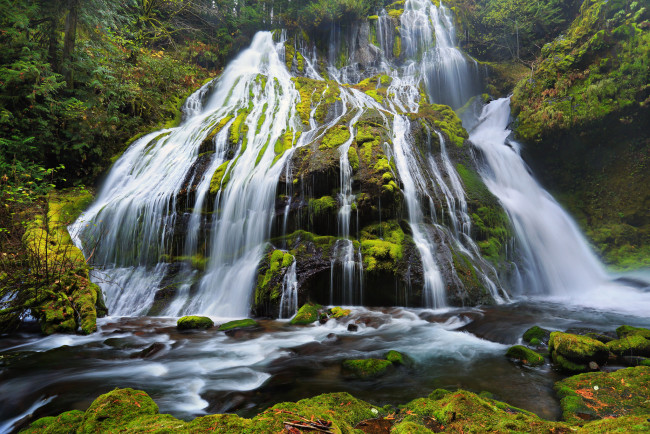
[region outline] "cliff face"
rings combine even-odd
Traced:
[[[624,268],[648,265],[650,256],[650,171],[648,165],[650,146],[650,25],[648,9],[641,2],[588,0],[583,3],[578,17],[564,34],[543,47],[542,56],[534,67],[534,74],[517,85],[512,99],[518,138],[526,143],[527,160],[539,178],[577,218],[587,235],[609,264]]]

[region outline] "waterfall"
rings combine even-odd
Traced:
[[[523,269],[526,284],[529,293],[541,294],[548,293],[558,295],[585,291],[597,287],[607,279],[607,275],[596,257],[591,251],[574,222],[551,196],[535,181],[519,154],[519,144],[509,138],[511,132],[508,128],[510,113],[509,98],[503,98],[486,105],[477,125],[471,133],[470,141],[483,152],[487,165],[482,174],[485,183],[492,193],[497,196],[507,212],[516,232],[525,261]]]
[[[431,0],[406,0],[401,21],[402,44],[405,57],[409,58],[412,66],[418,68],[425,85],[430,101],[448,105],[455,109],[462,107],[470,98],[481,93],[481,82],[478,64],[457,48],[456,33],[452,13],[441,2],[439,7],[434,5]]]
[[[266,246],[272,220],[277,182],[290,152],[276,151],[274,146],[284,134],[299,129],[294,103],[299,97],[279,53],[284,42],[274,43],[270,32],[259,32],[248,49],[241,53],[211,85],[211,91],[201,90],[188,100],[185,121],[178,127],[147,135],[135,142],[116,163],[93,205],[75,224],[73,229],[86,254],[105,276],[100,283],[106,292],[110,312],[114,315],[138,315],[146,313],[171,264],[164,260],[182,253],[184,271],[177,274],[175,300],[167,310],[168,314],[198,313],[227,316],[247,316],[249,309],[249,300],[259,261]],[[219,184],[210,217],[205,217],[207,198],[216,173],[221,169]],[[189,271],[188,263],[199,261],[206,256],[204,275],[195,283],[196,273]],[[179,198],[184,195],[192,212],[188,219],[177,211]],[[185,241],[178,246],[178,225],[187,231]],[[211,151],[207,161],[200,153],[206,145]],[[190,286],[196,292],[190,297]],[[188,191],[195,182],[195,191]],[[216,131],[213,140],[208,136]]]

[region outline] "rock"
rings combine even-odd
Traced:
[[[516,345],[509,348],[506,353],[507,357],[517,360],[524,364],[531,366],[538,366],[544,364],[544,358],[540,355],[534,351],[524,346],[520,345]]]
[[[616,332],[619,338],[623,338],[632,335],[636,335],[644,337],[646,339],[650,339],[650,329],[633,327],[631,326],[624,325],[616,329]]]
[[[177,321],[177,326],[178,330],[204,329],[210,328],[214,326],[214,322],[210,318],[202,316],[184,316]]]
[[[627,336],[618,340],[614,340],[608,343],[607,344],[608,349],[614,354],[618,356],[633,356],[650,357],[650,340],[646,339],[640,335],[636,334],[628,334]]]
[[[243,319],[239,320],[235,320],[220,325],[218,329],[220,331],[224,331],[242,328],[258,327],[259,325],[255,320],[251,319]]]
[[[411,362],[411,359],[406,355],[394,350],[391,350],[386,354],[385,359],[389,361],[394,365],[400,365],[405,366]]]
[[[158,415],[158,406],[145,392],[128,388],[126,389],[116,389],[97,398],[91,405],[85,413],[80,427],[78,432],[112,432],[117,431],[120,427],[124,428],[127,423],[137,417]]]
[[[608,360],[609,350],[607,346],[601,342],[588,337],[559,332],[554,332],[550,334],[549,347],[550,356],[554,363],[564,370],[570,372],[585,372],[589,370],[588,364],[593,361],[600,365],[604,363]]]
[[[155,355],[166,348],[165,343],[155,342],[148,347],[140,351],[130,355],[130,358],[149,358]]]
[[[606,344],[616,339],[617,338],[607,335],[609,334],[605,334],[594,332],[589,332],[591,333],[586,333],[585,336],[586,336],[599,341]]]
[[[550,331],[542,328],[538,326],[533,326],[526,331],[523,335],[523,340],[528,343],[532,345],[539,345],[543,343],[547,343],[550,337]]]
[[[360,359],[358,360],[347,360],[343,362],[343,367],[345,371],[347,371],[360,379],[369,379],[378,377],[384,375],[392,365],[391,361],[380,359]]]
[[[351,332],[355,332],[358,331],[358,325],[356,324],[351,323],[347,325],[347,330]]]
[[[331,318],[341,318],[350,315],[351,311],[350,309],[344,309],[340,307],[333,307],[328,312]]]
[[[648,387],[650,383],[650,367],[636,367],[623,369],[610,373],[599,372],[576,375],[556,383],[555,389],[560,397],[564,420],[574,423],[581,423],[585,420],[636,415],[646,415],[650,413],[650,391]]]
[[[596,371],[600,369],[598,364],[596,362],[590,361],[588,365],[589,369],[593,371]]]
[[[307,303],[300,308],[297,313],[294,317],[290,322],[290,324],[295,325],[306,325],[315,322],[319,319],[319,310],[323,306],[311,303]]]

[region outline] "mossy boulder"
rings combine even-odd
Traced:
[[[523,337],[524,342],[526,342],[532,345],[536,345],[545,344],[549,342],[551,332],[538,326],[533,326],[524,332]]]
[[[310,324],[316,322],[319,318],[319,310],[323,307],[320,305],[311,303],[307,303],[301,307],[293,318],[291,319],[290,324],[295,325],[305,325]]]
[[[124,389],[116,389],[97,398],[86,411],[78,431],[83,433],[124,431],[127,425],[137,419],[144,416],[152,416],[158,414],[158,406],[145,392],[128,388]]]
[[[647,339],[650,339],[650,329],[644,328],[640,328],[624,325],[616,329],[616,332],[619,338],[623,338],[627,337],[631,335],[636,335],[641,336]]]
[[[520,345],[516,345],[509,348],[506,353],[506,356],[510,358],[515,359],[526,365],[533,366],[538,366],[544,364],[544,359],[541,355],[534,351],[524,346]]]
[[[605,344],[589,337],[559,332],[551,333],[548,347],[551,358],[555,364],[565,371],[574,372],[584,372],[589,370],[590,361],[600,365],[607,361],[609,354],[609,350]]]
[[[406,366],[412,364],[412,360],[409,356],[395,350],[391,350],[385,355],[385,359],[392,363],[393,365],[397,365]]]
[[[84,412],[77,410],[73,410],[62,413],[58,416],[43,417],[35,421],[26,429],[21,431],[21,433],[32,434],[62,434],[75,433],[80,426],[84,417]]]
[[[580,423],[586,420],[634,415],[650,415],[650,367],[635,367],[623,369],[610,373],[588,373],[572,376],[555,384],[555,389],[559,396],[563,414],[563,419],[569,422]]]
[[[606,344],[608,349],[614,354],[618,356],[633,356],[650,357],[650,340],[647,339],[640,335],[631,334],[620,339],[611,341]]]
[[[177,328],[180,330],[205,329],[210,328],[214,326],[214,322],[210,318],[203,316],[185,316],[178,319],[177,324]]]
[[[350,309],[344,309],[340,307],[332,307],[329,311],[328,313],[330,318],[342,318],[347,316],[350,315],[351,311]]]
[[[393,364],[392,362],[388,360],[370,358],[372,359],[346,360],[342,364],[344,372],[349,373],[360,379],[370,379],[382,376],[387,373],[389,369]]]
[[[224,331],[236,329],[241,328],[248,328],[257,327],[260,325],[255,320],[248,318],[250,319],[244,319],[231,321],[220,325],[218,329],[220,331]]]

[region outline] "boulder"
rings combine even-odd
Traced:
[[[610,351],[617,356],[633,356],[650,357],[650,340],[646,339],[640,335],[631,334],[620,339],[611,341],[606,344],[609,350]]]
[[[528,343],[532,345],[537,345],[544,344],[548,343],[550,336],[550,331],[542,328],[538,326],[533,326],[526,331],[523,335],[523,340]]]
[[[259,325],[255,320],[251,319],[242,319],[240,320],[236,320],[225,323],[220,325],[218,329],[220,331],[226,331],[235,329],[244,328],[258,327]]]
[[[307,303],[301,307],[293,318],[290,322],[290,324],[295,325],[306,325],[315,322],[319,319],[319,310],[323,307],[320,305],[311,303]]]
[[[562,369],[569,372],[585,372],[589,370],[589,363],[594,362],[600,366],[607,361],[609,356],[609,350],[607,346],[601,342],[591,338],[567,333],[557,332],[551,333],[548,347],[551,358],[554,363]]]
[[[616,329],[616,332],[619,338],[623,338],[632,335],[636,335],[641,336],[647,339],[650,339],[650,329],[644,328],[640,328],[624,325]]]
[[[347,360],[343,362],[343,369],[360,379],[372,379],[383,375],[387,373],[389,368],[394,364],[390,361],[381,359],[371,359]]]
[[[541,355],[530,349],[524,346],[520,345],[516,345],[511,347],[510,347],[506,353],[506,356],[510,358],[515,359],[526,365],[533,366],[538,366],[544,364],[544,359]]]
[[[204,329],[210,328],[214,326],[214,322],[210,318],[202,316],[184,316],[177,321],[177,326],[178,330]]]

